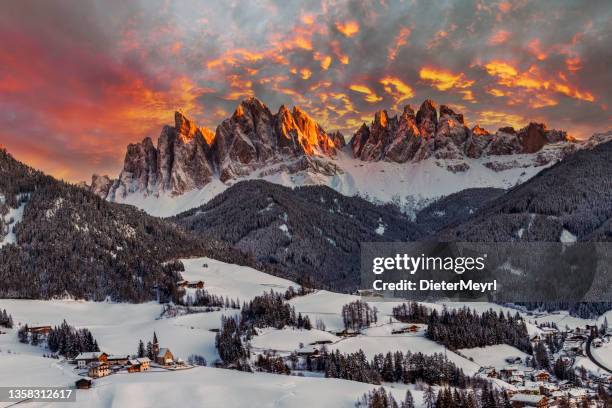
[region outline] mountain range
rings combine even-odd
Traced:
[[[175,296],[181,268],[178,258],[204,256],[243,265],[297,281],[308,280],[317,287],[353,292],[359,285],[360,242],[428,240],[451,241],[612,241],[612,132],[594,135],[588,141],[573,141],[567,134],[533,123],[517,131],[505,127],[490,135],[478,126],[467,128],[461,115],[427,100],[414,114],[409,107],[393,118],[383,111],[376,114],[371,124],[362,126],[345,146],[341,134],[326,132],[299,108],[282,108],[275,115],[257,99],[247,99],[212,134],[178,112],[174,127],[165,126],[156,147],[150,138],[129,146],[123,171],[117,179],[94,177],[93,183],[85,188],[59,181],[15,160],[5,149],[0,154],[0,297],[47,298],[68,296],[98,300],[107,299],[137,302]],[[430,191],[427,202],[412,203],[413,212],[405,210],[411,193]],[[160,218],[125,203],[133,199],[150,213],[158,207],[172,217]]]
[[[239,180],[261,179],[291,187],[307,185],[326,185],[345,195],[359,195],[375,203],[393,202],[405,212],[412,214],[434,200],[467,188],[487,187],[508,188],[525,181],[547,166],[582,148],[594,145],[594,141],[578,142],[562,131],[548,129],[545,124],[531,123],[518,131],[508,126],[491,133],[477,125],[471,128],[466,125],[463,114],[429,100],[424,101],[416,112],[407,104],[397,116],[391,116],[384,110],[376,113],[371,123],[362,125],[346,144],[341,132],[327,132],[298,106],[290,109],[282,105],[276,114],[257,98],[249,98],[240,102],[232,116],[221,122],[215,132],[199,127],[181,112],[175,112],[175,126],[164,126],[155,146],[150,137],[127,147],[123,169],[117,178],[94,175],[89,187],[92,192],[109,201],[133,204],[154,215],[169,216],[205,203]]]

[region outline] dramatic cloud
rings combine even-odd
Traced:
[[[470,124],[480,124],[493,130],[504,125],[519,127],[534,119],[582,138],[610,128],[610,73],[612,33],[612,11],[606,1],[458,1],[454,2],[390,1],[281,0],[245,1],[146,0],[123,2],[52,0],[23,0],[3,3],[0,26],[0,142],[20,159],[54,174],[74,181],[88,178],[92,172],[116,174],[120,168],[126,144],[150,136],[155,140],[163,124],[172,123],[174,110],[180,109],[210,129],[231,114],[242,97],[257,96],[275,110],[281,105],[299,105],[330,130],[340,129],[348,138],[362,122],[371,120],[375,110],[386,109],[393,115],[409,103],[416,108],[426,97],[462,110]]]

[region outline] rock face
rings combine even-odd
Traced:
[[[286,161],[293,161],[284,168],[288,171],[315,171],[319,169],[326,174],[335,171],[334,166],[313,164],[317,160],[303,160],[315,156],[331,156],[345,144],[343,135],[339,132],[329,135],[312,119],[297,106],[290,110],[283,105],[275,115],[257,98],[249,98],[240,103],[231,117],[223,121],[214,132],[198,126],[181,112],[175,112],[175,126],[164,126],[155,147],[150,137],[128,146],[122,171],[117,180],[111,180],[107,177],[94,176],[90,189],[102,197],[114,200],[118,195],[123,197],[134,192],[141,192],[148,196],[166,192],[177,195],[190,190],[202,188],[217,176],[222,182],[245,175],[265,166]]]
[[[485,156],[537,153],[547,144],[571,140],[564,131],[548,130],[544,124],[532,123],[516,132],[512,127],[500,128],[494,135],[477,125],[471,129],[466,126],[463,114],[454,111],[446,105],[437,106],[432,100],[427,100],[422,103],[415,116],[413,109],[408,104],[400,115],[391,117],[384,111],[376,112],[374,119],[370,125],[363,124],[350,141],[353,156],[364,161],[377,161],[382,160],[401,163],[409,161],[418,161],[430,158],[454,160],[466,158],[479,158]]]
[[[114,182],[106,175],[99,176],[101,175],[93,174],[91,184],[88,188],[95,194],[103,198],[107,197],[110,190]]]
[[[313,120],[297,106],[290,110],[283,105],[275,115],[262,102],[255,98],[249,98],[240,103],[231,118],[226,119],[218,126],[212,148],[213,152],[213,160],[217,167],[221,182],[232,178],[249,174],[254,170],[268,164],[276,162],[289,158],[297,158],[303,156],[332,156],[340,146],[342,135],[330,136]]]

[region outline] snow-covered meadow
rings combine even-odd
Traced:
[[[75,367],[63,361],[43,357],[47,352],[44,348],[18,343],[16,331],[19,325],[57,325],[64,320],[78,328],[89,328],[103,351],[114,354],[135,354],[139,340],[149,341],[155,331],[162,347],[169,347],[175,355],[186,360],[192,353],[204,356],[210,364],[218,358],[215,342],[215,330],[220,327],[221,316],[234,314],[237,310],[225,310],[161,318],[162,306],[154,302],[135,304],[65,300],[40,301],[0,299],[0,309],[5,309],[12,315],[16,328],[4,330],[0,337],[0,382],[1,386],[72,385],[79,377]],[[152,371],[134,374],[117,374],[96,380],[93,389],[78,391],[76,406],[99,407],[123,406],[162,407],[176,405],[178,401],[183,406],[222,406],[291,407],[316,405],[322,407],[352,407],[361,395],[375,386],[367,384],[312,376],[303,377],[256,373],[252,374],[209,367],[196,367],[178,372]],[[271,351],[281,354],[290,353],[305,345],[325,341],[328,349],[348,353],[363,350],[369,358],[378,353],[401,351],[444,354],[468,374],[474,374],[483,366],[501,366],[508,355],[525,356],[519,351],[509,346],[493,346],[481,349],[466,349],[455,353],[425,337],[423,324],[415,333],[392,333],[407,326],[391,319],[391,309],[398,303],[385,301],[372,303],[379,311],[379,322],[355,337],[340,337],[334,334],[344,328],[341,313],[342,306],[360,297],[324,291],[317,291],[308,295],[295,297],[290,302],[298,312],[308,315],[313,324],[318,320],[324,322],[325,330],[263,329],[251,341],[253,353]],[[207,290],[213,294],[245,301],[270,290],[284,292],[289,286],[298,287],[295,283],[248,268],[229,264],[206,258],[183,259],[186,270],[183,275],[186,280],[203,280]],[[583,324],[590,321],[575,319],[563,314],[538,316],[537,322],[553,321],[559,324]],[[516,310],[486,303],[476,303],[467,305],[480,311],[493,309]],[[407,385],[387,384],[398,400],[403,399]],[[417,406],[421,403],[421,392],[411,387]],[[528,324],[530,334],[539,332],[535,324]],[[602,348],[596,352],[609,357],[610,350]],[[467,304],[449,303],[445,307],[458,308]],[[443,305],[427,304],[440,310]]]

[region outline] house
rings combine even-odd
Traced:
[[[192,281],[188,282],[187,287],[192,288],[196,288],[200,289],[204,288],[204,282],[200,280],[198,281]]]
[[[150,367],[150,359],[145,357],[143,358],[132,359],[128,361],[128,371],[129,373],[140,372],[148,370]]]
[[[28,327],[28,332],[31,333],[35,333],[39,334],[46,335],[51,331],[52,327],[49,325],[45,325],[43,326],[36,326]]]
[[[77,389],[87,389],[91,388],[92,384],[92,379],[87,377],[85,377],[75,381],[75,385]]]
[[[78,368],[84,368],[91,363],[96,362],[107,363],[108,354],[101,352],[86,352],[84,353],[80,353],[74,360],[76,363]]]
[[[534,377],[536,381],[548,382],[550,378],[550,374],[547,371],[541,370],[534,374]]]
[[[110,374],[110,368],[108,364],[104,362],[92,362],[88,371],[88,376],[94,378],[98,378],[106,376]]]
[[[601,338],[597,338],[592,341],[592,345],[597,348],[604,346],[603,345],[603,340]]]
[[[522,362],[522,358],[519,356],[510,356],[504,359],[509,364],[521,364]]]
[[[306,346],[296,350],[296,354],[299,356],[305,357],[310,356],[315,356],[319,354],[319,350],[317,347],[311,346]]]
[[[579,388],[572,388],[566,391],[568,396],[569,396],[570,402],[572,402],[576,404],[578,404],[587,399],[587,392],[585,389]]]
[[[411,333],[418,332],[419,328],[417,325],[413,324],[408,326],[397,330],[394,330],[393,329],[392,334],[396,334]]]
[[[189,282],[185,280],[181,280],[176,283],[177,288],[184,288],[188,287],[188,284]]]
[[[482,367],[480,371],[483,374],[490,378],[497,378],[497,373],[494,367],[492,366],[488,366],[486,367]]]
[[[524,380],[525,379],[521,377],[516,375],[512,375],[511,377],[507,379],[507,382],[510,384],[514,385],[523,384]]]
[[[504,378],[509,378],[514,375],[518,375],[520,373],[522,374],[516,365],[509,365],[504,367],[500,370],[500,375]]]
[[[546,396],[538,395],[519,394],[515,394],[510,400],[513,408],[534,407],[541,408],[548,408],[548,400]]]
[[[160,348],[156,356],[156,362],[161,365],[168,365],[172,364],[174,360],[174,356],[168,348]]]
[[[120,366],[128,364],[129,356],[109,355],[108,355],[107,358],[107,363],[112,366]]]

